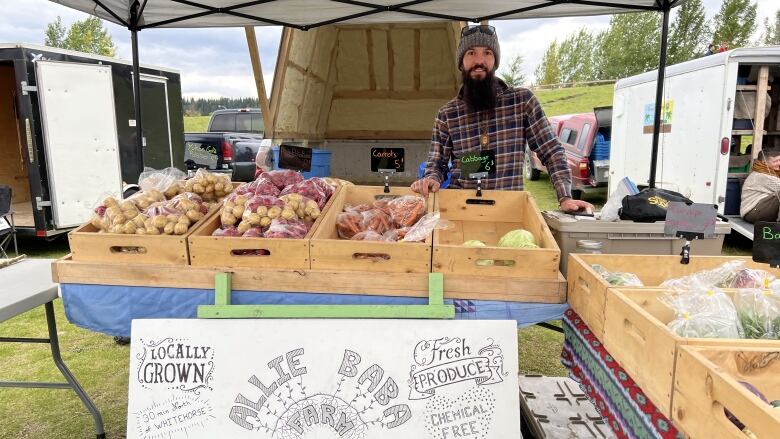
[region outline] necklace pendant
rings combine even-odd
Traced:
[[[489,138],[487,134],[484,134],[480,136],[480,142],[482,147],[487,147],[489,142]]]

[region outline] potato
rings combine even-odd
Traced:
[[[268,211],[267,216],[272,219],[278,218],[281,214],[282,209],[280,207],[276,206],[272,206],[272,207],[268,209]]]
[[[238,221],[236,216],[232,215],[232,213],[223,213],[221,216],[221,221],[223,226],[231,226],[235,225],[237,221]]]
[[[238,217],[242,216],[244,211],[244,207],[242,206],[237,206],[232,209],[232,214],[237,217]]]
[[[289,208],[286,208],[282,210],[281,214],[281,218],[288,220],[292,219],[296,217],[295,211]]]
[[[128,234],[135,234],[137,228],[135,223],[131,221],[124,224],[123,231],[123,233]]]
[[[198,183],[197,183],[193,185],[193,191],[196,193],[201,194],[205,192],[205,190],[204,186]]]
[[[236,197],[235,202],[236,205],[244,206],[248,200],[246,196],[241,195]]]
[[[225,185],[221,182],[216,182],[214,185],[214,191],[217,192],[222,192],[224,189]]]
[[[159,235],[160,233],[159,229],[155,227],[151,226],[153,227],[147,227],[146,230],[146,234],[151,235]]]
[[[249,230],[252,226],[246,221],[242,221],[238,226],[237,228],[238,232],[242,234]]]
[[[138,227],[136,230],[135,234],[140,235],[145,235],[147,234],[147,230],[146,229],[142,227]]]
[[[173,231],[177,235],[181,235],[185,234],[188,230],[188,225],[180,222],[176,224],[175,223]]]
[[[168,235],[172,235],[174,232],[175,223],[171,222],[169,222],[165,224],[163,231],[163,232]]]
[[[137,215],[133,220],[133,221],[137,227],[145,227],[146,220],[149,218],[142,214],[141,215]]]
[[[96,216],[93,216],[90,222],[92,226],[96,228],[97,229],[101,229],[102,227],[102,222],[103,218],[99,216],[95,215]]]
[[[260,221],[260,226],[262,227],[266,227],[270,226],[271,222],[272,222],[271,218],[270,218],[266,216],[264,217],[262,217]]]
[[[132,220],[139,215],[140,212],[137,210],[125,210],[127,211],[123,211],[123,215],[125,216],[127,220]]]
[[[170,214],[166,216],[166,218],[167,222],[171,223],[175,223],[179,221],[180,215],[176,214]]]
[[[247,222],[252,225],[255,226],[260,224],[260,222],[261,216],[256,213],[251,213],[244,216],[244,221],[242,222]]]
[[[124,214],[120,214],[111,219],[112,223],[118,225],[122,225],[127,222],[127,219]]]
[[[232,210],[236,205],[233,202],[229,201],[225,201],[225,202],[223,205],[223,210],[228,210],[228,209]]]
[[[194,223],[200,220],[204,217],[204,214],[199,211],[195,210],[189,210],[191,211],[187,211],[186,216]]]
[[[132,202],[128,201],[123,201],[120,205],[120,209],[124,211],[131,210],[135,210],[136,208]]]
[[[162,215],[157,215],[159,216],[155,216],[152,220],[152,225],[157,228],[160,229],[164,228],[167,222],[166,217]]]
[[[103,200],[102,204],[108,208],[109,207],[118,207],[119,205],[118,201],[115,198],[111,197],[107,197],[107,198]]]
[[[122,214],[121,208],[120,210],[118,206],[114,207],[110,207],[106,209],[105,216],[110,217],[108,218],[113,218],[121,214]]]
[[[185,224],[186,227],[189,227],[192,223],[188,217],[189,216],[183,215],[179,218],[177,224]]]

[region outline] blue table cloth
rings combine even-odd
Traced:
[[[131,321],[135,319],[156,318],[197,318],[197,306],[214,304],[214,290],[204,289],[137,287],[76,284],[61,284],[61,293],[67,318],[72,323],[83,328],[115,336],[130,336]],[[541,322],[561,319],[568,308],[568,304],[551,304],[474,300],[445,299],[445,303],[455,305],[455,319],[464,320],[472,319],[487,320],[515,320],[520,328]],[[427,304],[428,298],[335,294],[293,293],[245,291],[232,291],[232,304],[337,305],[418,305]]]

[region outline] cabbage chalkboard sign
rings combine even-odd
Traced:
[[[482,151],[465,155],[460,159],[461,165],[461,175],[466,178],[471,179],[483,179],[489,176],[492,177],[496,175],[496,162],[495,151],[490,150],[486,151]]]
[[[767,263],[774,267],[780,266],[780,223],[776,222],[755,222],[754,227],[753,254],[752,255],[754,262]]]
[[[279,158],[279,168],[307,172],[311,171],[312,157],[312,152],[311,148],[283,144],[280,145]]]
[[[371,172],[380,172],[384,170],[392,170],[396,172],[404,172],[404,160],[405,152],[404,148],[371,148]]]

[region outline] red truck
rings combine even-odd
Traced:
[[[592,113],[573,114],[557,116],[552,116],[548,118],[556,135],[565,149],[568,163],[572,176],[572,193],[575,199],[580,199],[583,193],[605,190],[608,182],[609,168],[609,155],[612,107],[597,107]],[[540,173],[547,171],[533,152],[526,146],[524,170],[524,178],[534,181],[539,179]]]

